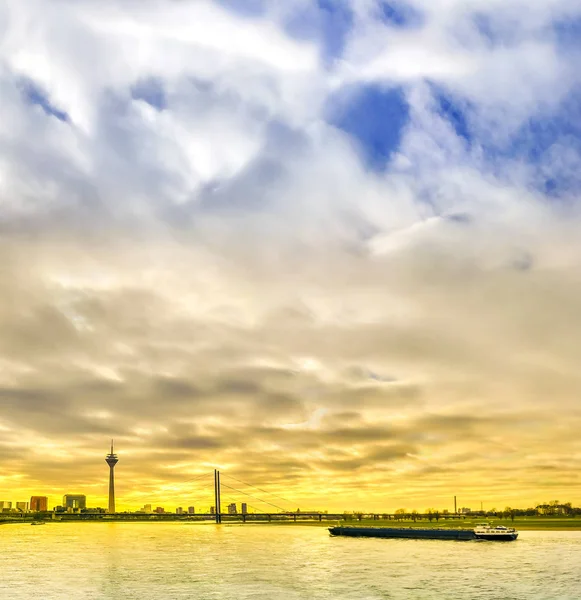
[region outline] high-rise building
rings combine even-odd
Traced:
[[[68,494],[63,497],[63,507],[66,509],[86,509],[86,495],[76,495]]]
[[[140,512],[149,513],[153,512],[152,511],[152,505],[150,504],[145,504],[140,510]]]
[[[27,502],[16,502],[16,509],[21,512],[28,512],[29,510],[29,503]]]
[[[165,511],[163,507],[156,507],[155,511],[153,512],[160,514],[164,513]]]
[[[215,514],[215,508],[216,507],[212,506],[210,508],[210,514],[213,514],[211,515]]]
[[[176,514],[180,514],[179,515],[183,514],[183,508],[181,507],[177,507],[176,510]]]
[[[30,500],[30,511],[34,512],[41,511],[48,511],[48,497],[44,496],[32,496]]]
[[[118,461],[118,456],[114,453],[113,440],[111,440],[111,449],[110,453],[106,457],[106,461],[110,468],[109,487],[108,510],[109,513],[115,513],[115,503],[114,480],[114,468]]]
[[[241,506],[241,512],[243,515],[248,514],[247,507],[247,503],[242,503]]]
[[[228,514],[237,514],[237,510],[236,503],[232,503],[228,505]]]
[[[0,501],[0,511],[7,511],[12,509],[12,502],[10,501]]]
[[[188,514],[195,514],[195,508],[194,506],[190,506],[189,508],[188,506]]]

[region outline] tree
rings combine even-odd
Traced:
[[[513,510],[510,506],[506,506],[504,510],[504,516],[505,518],[509,518],[509,516],[513,522],[514,520],[515,512],[514,508]]]

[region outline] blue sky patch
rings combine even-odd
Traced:
[[[534,185],[545,195],[555,197],[581,190],[581,84],[552,112],[542,112],[530,118],[507,140],[497,144],[482,132],[476,137],[470,126],[471,114],[475,109],[468,103],[455,98],[435,86],[432,86],[437,113],[451,124],[456,134],[470,145],[477,145],[482,151],[491,168],[508,160],[515,160],[534,167],[536,175]]]
[[[218,4],[240,16],[252,18],[264,14],[266,8],[266,4],[265,0],[216,0]]]
[[[409,108],[402,88],[386,88],[376,85],[368,85],[355,90],[350,89],[331,100],[328,110],[329,122],[349,134],[357,141],[367,165],[370,169],[383,171],[386,167],[392,154],[399,148],[403,131],[409,119]]]
[[[63,122],[70,122],[69,115],[52,104],[49,98],[43,90],[33,82],[29,80],[26,80],[21,83],[21,89],[26,100],[29,104],[40,106],[47,115],[52,116]]]
[[[463,138],[469,145],[472,141],[472,138],[469,127],[468,112],[469,107],[465,103],[464,107],[459,100],[454,99],[452,95],[448,94],[443,90],[436,86],[432,86],[432,90],[436,106],[436,110],[441,117],[448,121],[453,128],[457,136]]]
[[[473,25],[480,35],[492,45],[496,45],[500,43],[508,43],[509,39],[506,39],[506,35],[498,26],[490,15],[483,13],[477,13],[472,18]]]
[[[529,119],[512,140],[507,150],[510,155],[517,156],[531,163],[537,163],[557,144],[563,148],[567,147],[581,153],[581,86],[577,86],[569,95],[553,114],[543,114]]]
[[[167,108],[167,98],[161,81],[157,79],[146,79],[138,82],[131,88],[131,95],[133,99],[141,100],[147,103],[157,110],[163,110]]]
[[[317,0],[311,6],[295,13],[289,21],[285,24],[285,28],[290,35],[297,38],[315,40],[320,44],[323,61],[327,64],[331,64],[334,60],[342,56],[349,33],[353,25],[353,13],[347,0]]]
[[[380,18],[388,25],[404,28],[419,26],[423,22],[422,14],[411,5],[401,1],[396,0],[392,1],[382,0],[379,4],[379,10]]]
[[[581,50],[581,17],[574,19],[568,19],[555,22],[553,27],[555,34],[557,47],[566,52],[570,52],[573,50]]]
[[[324,51],[323,49],[324,58],[328,59],[341,56],[345,46],[347,37],[353,25],[353,14],[348,4],[342,0],[317,0],[321,22],[321,31]]]
[[[513,17],[503,16],[493,13],[477,12],[471,16],[471,22],[479,37],[475,38],[472,30],[469,38],[464,37],[464,40],[469,46],[475,42],[479,44],[483,41],[487,43],[488,47],[502,46],[503,47],[512,47],[522,43],[523,39],[531,35],[531,32],[523,29],[519,20]]]

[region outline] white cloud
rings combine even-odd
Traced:
[[[528,435],[531,417],[561,457],[572,451],[572,441],[561,437],[547,397],[577,423],[574,400],[580,388],[576,367],[580,356],[577,308],[581,295],[576,276],[581,261],[576,204],[558,205],[534,186],[534,166],[515,159],[489,160],[482,140],[505,141],[526,120],[552,110],[574,85],[572,58],[562,56],[549,27],[552,19],[569,11],[564,2],[536,3],[525,9],[520,2],[416,2],[427,18],[419,28],[395,30],[370,17],[371,2],[353,2],[359,12],[342,61],[325,68],[315,42],[293,39],[281,25],[293,7],[270,7],[265,16],[243,19],[209,2],[15,1],[4,4],[0,80],[4,116],[0,124],[0,225],[5,236],[0,247],[0,337],[2,349],[3,412],[0,433],[25,428],[29,439],[78,435],[80,450],[89,454],[114,420],[125,443],[143,451],[141,433],[175,465],[225,438],[230,446],[210,449],[229,464],[246,464],[254,473],[277,472],[277,463],[264,465],[256,448],[272,446],[290,422],[326,437],[283,438],[293,469],[315,455],[320,469],[344,469],[346,487],[357,458],[376,455],[379,467],[404,476],[421,468],[413,456],[453,459],[469,447],[465,475],[491,468],[480,457],[490,440],[485,423],[463,420],[454,431],[468,434],[456,440],[444,418],[485,414],[513,440],[522,424],[520,466],[533,461],[540,445]],[[368,170],[352,138],[325,122],[326,103],[339,86],[368,84],[403,85],[411,113],[399,147],[385,173]],[[474,110],[475,139],[469,145],[440,114],[428,81],[437,83]],[[499,21],[523,13],[515,41],[498,47],[477,36],[469,15],[478,9]],[[574,174],[580,160],[575,148],[562,141],[541,164],[545,174]],[[63,122],[23,98],[23,80],[32,80],[71,122]],[[184,416],[184,407],[197,406],[197,426],[185,418],[159,419],[160,403]],[[397,414],[396,448],[378,447]],[[71,415],[69,420],[54,419],[41,408],[49,404]],[[436,440],[423,436],[422,420],[432,415]],[[148,84],[164,94],[160,107],[147,94]],[[497,423],[510,406],[511,430]],[[500,459],[516,452],[497,440]],[[381,382],[351,374],[371,373],[382,373]],[[228,428],[221,411],[229,411],[237,428]],[[95,425],[85,415],[113,415]],[[340,453],[345,443],[356,448],[347,458]],[[405,482],[418,497],[426,493]],[[526,480],[531,496],[537,482]]]
[[[497,136],[511,134],[532,116],[557,107],[562,100],[579,82],[574,54],[564,55],[558,44],[558,35],[553,28],[553,23],[581,17],[580,9],[563,0],[533,3],[476,0],[472,2],[445,0],[435,2],[419,0],[412,2],[422,16],[417,24],[408,28],[390,26],[381,20],[376,1],[353,3],[359,8],[355,32],[351,35],[338,78],[343,82],[383,83],[389,85],[407,85],[428,80],[474,104],[483,122],[480,133],[490,134],[493,127]],[[477,18],[486,19],[491,34],[498,39],[495,43],[485,30],[479,30]]]
[[[26,151],[49,155],[57,162],[68,162],[72,154],[88,168],[85,178],[102,197],[122,193],[127,202],[139,202],[150,193],[169,201],[184,201],[206,182],[231,176],[253,160],[265,141],[265,126],[269,119],[281,118],[292,124],[313,116],[320,101],[319,85],[313,76],[319,65],[315,47],[291,40],[266,20],[256,23],[233,16],[209,2],[79,3],[10,3],[7,9],[8,33],[0,48],[5,67],[3,82],[9,93],[7,107],[26,119],[36,113],[36,121],[43,119],[42,109],[24,105],[15,88],[19,78],[31,79],[46,95],[52,105],[71,116],[72,126],[55,123],[39,124],[47,137],[40,146],[24,122],[19,130],[12,121],[5,137],[16,138]],[[139,101],[132,101],[131,90],[140,80],[158,78],[172,107],[160,113]],[[56,158],[50,144],[53,133],[62,154]],[[71,194],[70,182],[61,175],[64,194]],[[157,181],[152,182],[151,172],[155,170]]]

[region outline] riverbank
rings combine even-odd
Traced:
[[[429,528],[433,527],[454,529],[463,528],[471,529],[481,523],[490,523],[493,525],[503,525],[507,527],[513,527],[518,530],[535,530],[558,531],[566,530],[575,531],[581,531],[581,518],[555,518],[531,517],[515,518],[514,521],[507,519],[500,519],[492,517],[481,517],[476,519],[454,520],[444,520],[434,521],[416,520],[415,522],[411,520],[389,521],[366,520],[358,521],[341,521],[343,525],[350,526],[393,527],[408,527]],[[320,523],[316,523],[316,525],[325,525]]]
[[[496,525],[502,525],[515,528],[520,531],[532,530],[549,531],[581,531],[581,518],[527,517],[522,518],[506,519],[485,518],[454,520],[441,519],[437,521],[419,520],[373,520],[369,519],[355,520],[299,520],[295,522],[291,520],[253,521],[242,522],[238,520],[223,518],[222,525],[227,526],[255,527],[266,526],[291,527],[301,526],[318,527],[326,528],[340,523],[346,526],[435,528],[460,529],[458,528],[472,529],[479,523],[487,522]],[[158,521],[145,518],[141,519],[127,518],[91,520],[68,518],[61,520],[46,519],[45,523],[170,523],[215,525],[212,520],[181,519]],[[31,524],[33,520],[12,520],[0,521],[0,524]]]

